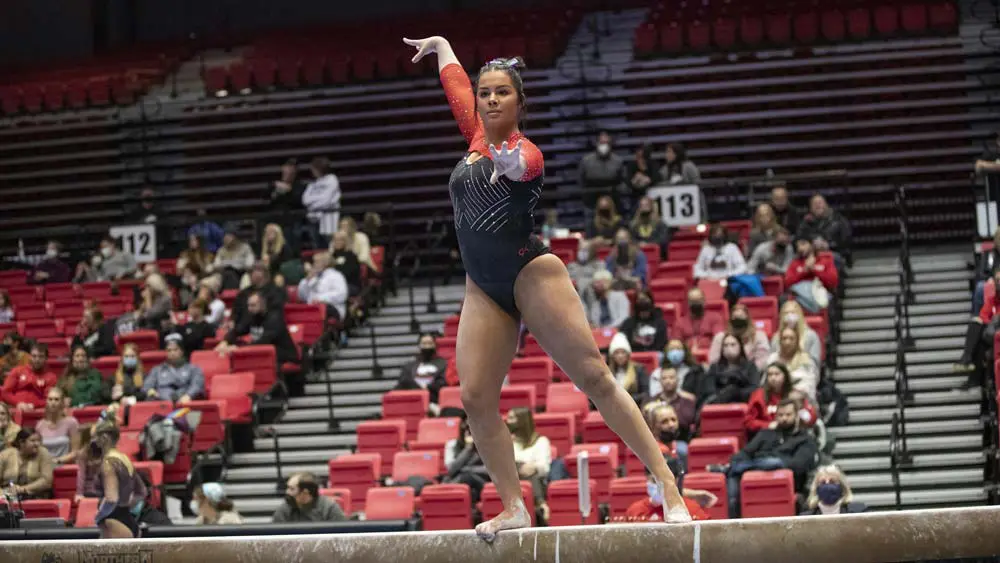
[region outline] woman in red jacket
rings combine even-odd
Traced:
[[[803,307],[813,313],[817,313],[826,307],[815,300],[812,284],[814,279],[819,279],[826,290],[831,294],[835,294],[839,283],[839,276],[834,261],[833,253],[827,252],[817,252],[811,240],[799,237],[795,242],[796,256],[791,262],[785,272],[784,284],[787,289]]]
[[[744,425],[750,436],[763,429],[775,429],[775,416],[777,405],[784,399],[790,397],[800,401],[800,419],[807,425],[811,426],[816,420],[815,410],[806,398],[800,394],[794,394],[792,378],[788,370],[782,363],[771,363],[766,369],[762,386],[757,389],[752,393],[748,402],[748,410],[744,421]]]
[[[984,287],[984,303],[977,316],[973,317],[968,324],[963,352],[959,361],[954,367],[955,372],[968,372],[968,378],[960,389],[969,389],[980,386],[982,382],[982,369],[977,369],[981,361],[982,352],[989,349],[992,345],[997,328],[998,310],[997,292],[995,288],[1000,287],[1000,268],[993,272],[993,283],[987,283]]]

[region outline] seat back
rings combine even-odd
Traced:
[[[447,360],[453,358],[455,354],[457,342],[457,337],[441,337],[436,340],[436,347],[438,356]]]
[[[442,418],[427,418],[420,420],[418,425],[417,442],[424,444],[430,444],[439,445],[442,449],[444,444],[450,440],[459,438],[460,419],[456,417],[444,417]]]
[[[594,479],[590,479],[589,488],[591,496],[591,509],[589,514],[584,520],[579,510],[579,495],[577,478],[554,481],[550,483],[547,492],[547,503],[550,509],[549,526],[573,526],[582,524],[598,524],[598,513],[597,500],[595,494],[598,485]]]
[[[704,509],[711,519],[727,519],[729,516],[728,497],[726,481],[726,476],[721,473],[697,472],[690,472],[684,476],[683,485],[689,489],[694,489],[705,490],[714,494],[718,500],[714,506]]]
[[[413,487],[383,487],[373,488],[368,491],[365,514],[366,521],[410,519],[413,515],[415,510],[415,496]]]
[[[75,528],[81,528],[96,527],[95,521],[98,510],[99,499],[95,498],[83,498],[78,502],[75,519],[73,524]]]
[[[394,390],[384,394],[382,398],[382,419],[387,420],[401,420],[406,421],[407,439],[416,439],[419,421],[426,416],[429,406],[429,392],[425,390]]]
[[[200,367],[204,373],[206,390],[211,390],[212,383],[215,376],[221,374],[227,374],[232,372],[230,356],[220,354],[212,350],[200,350],[192,352],[190,359],[191,363]]]
[[[437,479],[441,472],[441,452],[427,451],[420,452],[395,452],[393,460],[392,480],[398,483],[403,482],[413,476],[421,476],[431,480]]]
[[[590,411],[584,418],[581,433],[583,444],[615,444],[618,451],[623,457],[617,460],[619,462],[624,462],[624,455],[627,449],[620,437],[612,430],[608,427],[599,411]]]
[[[218,375],[214,378],[215,382],[208,394],[209,401],[222,401],[221,419],[235,423],[249,423],[252,419],[252,409],[253,403],[250,395],[254,390],[255,374],[248,372]]]
[[[201,413],[201,418],[194,432],[192,447],[195,452],[207,452],[223,442],[225,438],[225,429],[222,416],[225,411],[225,402],[221,400],[199,400],[189,402],[186,406]]]
[[[745,403],[731,403],[729,404],[715,404],[705,405],[701,410],[700,436],[705,438],[733,436],[737,439],[740,448],[746,443],[746,432],[744,423],[748,408]]]
[[[440,408],[451,407],[464,408],[461,397],[461,391],[459,387],[444,387],[439,390],[439,400],[438,404]]]
[[[353,509],[360,510],[365,510],[367,490],[377,485],[382,473],[382,457],[376,453],[358,453],[349,455],[344,455],[329,461],[328,466],[329,473],[328,478],[330,487],[346,488],[350,491]]]
[[[352,496],[350,488],[336,487],[338,488],[324,488],[319,490],[319,494],[330,498],[338,503],[338,504],[346,515],[350,515],[352,512]]]
[[[457,338],[459,322],[460,318],[459,315],[452,315],[454,316],[447,317],[444,321],[444,337],[451,338]]]
[[[731,456],[739,450],[738,438],[730,436],[718,438],[695,438],[689,443],[688,458],[688,472],[705,471],[706,466],[712,464],[728,464]]]
[[[539,434],[548,438],[551,445],[556,448],[557,456],[562,456],[568,454],[570,449],[575,442],[576,432],[575,416],[571,413],[563,412],[547,412],[533,414],[536,430]]]
[[[744,297],[739,299],[739,303],[744,304],[747,308],[751,318],[755,320],[770,321],[773,326],[778,327],[778,302],[776,297],[768,296],[762,297]]]
[[[580,390],[572,383],[554,383],[549,386],[546,412],[550,413],[567,412],[574,415],[578,424],[582,423],[584,415],[589,411],[589,400],[586,394]]]
[[[748,471],[743,474],[740,484],[741,492],[741,516],[745,518],[768,517],[782,517],[795,515],[795,501],[794,478],[792,473],[788,468],[775,471]]]
[[[284,308],[285,318],[287,324],[297,324],[302,326],[302,339],[304,344],[311,344],[319,340],[326,328],[326,306],[322,304],[287,303]]]
[[[230,354],[230,367],[233,372],[251,372],[255,374],[254,391],[258,393],[267,393],[274,385],[277,380],[277,363],[275,348],[270,345],[252,345],[235,348]]]
[[[361,453],[374,453],[380,456],[380,466],[385,475],[392,475],[394,455],[397,451],[401,451],[406,441],[407,426],[405,421],[400,419],[368,421],[360,423],[357,427],[357,445],[356,452]]]
[[[649,290],[653,293],[654,302],[674,302],[681,303],[686,302],[688,293],[690,286],[687,280],[675,278],[659,278],[652,280],[649,284]]]
[[[130,343],[135,345],[138,349],[140,353],[143,352],[156,351],[160,349],[159,342],[159,335],[157,331],[151,330],[139,330],[117,337],[117,341],[119,352],[123,350],[125,345]]]
[[[535,385],[530,384],[528,385],[504,385],[501,389],[499,404],[501,415],[505,415],[509,410],[519,407],[524,407],[534,411],[536,407]]]
[[[157,415],[166,415],[174,410],[171,402],[167,401],[148,401],[146,402],[139,402],[129,408],[128,417],[128,423],[124,430],[141,431],[152,416]]]
[[[420,497],[423,531],[468,529],[472,527],[471,500],[471,492],[469,486],[465,484],[445,484],[441,485],[428,485],[422,489]]]
[[[57,466],[53,468],[53,497],[59,499],[74,499],[76,494],[77,486],[78,465],[73,464],[66,464],[68,465]]]
[[[609,505],[611,517],[617,517],[624,516],[631,505],[636,502],[647,498],[647,479],[644,477],[629,477],[613,479],[610,484],[610,500]]]
[[[514,358],[508,371],[507,382],[512,385],[533,385],[535,389],[535,395],[537,406],[545,407],[548,391],[548,386],[552,382],[554,374],[554,363],[549,357],[529,357],[527,358]]]
[[[51,518],[59,518],[66,522],[70,521],[72,502],[66,499],[53,499],[49,500],[25,500],[20,503],[25,515],[24,517],[28,519]]]

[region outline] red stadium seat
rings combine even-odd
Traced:
[[[459,387],[445,387],[440,389],[438,406],[441,408],[449,407],[464,408],[461,398],[461,392]]]
[[[708,50],[710,43],[710,27],[706,24],[700,21],[696,21],[689,24],[687,28],[688,45],[692,49],[700,51]]]
[[[546,353],[533,335],[529,333],[525,338],[524,344],[520,351],[520,355],[523,357],[547,357]]]
[[[612,443],[616,445],[618,449],[618,453],[622,456],[616,460],[616,465],[620,464],[624,459],[624,454],[627,449],[620,437],[608,427],[599,411],[589,411],[584,418],[582,424],[581,435],[583,443],[595,444],[606,443]]]
[[[698,281],[697,286],[702,292],[704,294],[706,301],[714,301],[726,299],[725,298],[726,285],[724,280],[703,279]]]
[[[593,493],[599,502],[606,503],[610,500],[610,482],[617,476],[619,464],[619,445],[614,443],[604,444],[577,444],[572,447],[570,453],[565,458],[566,467],[571,478],[576,479],[578,475],[577,470],[578,457],[581,452],[586,451],[588,455],[589,472],[590,478],[596,482],[597,488]]]
[[[778,276],[770,276],[761,278],[762,285],[766,296],[779,297],[784,293],[784,282],[782,277]]]
[[[133,431],[131,432],[122,432],[121,437],[117,445],[117,449],[124,454],[133,459],[137,457],[140,451],[139,438],[139,431]]]
[[[539,434],[548,438],[551,445],[555,447],[557,456],[567,455],[575,441],[576,431],[576,418],[572,413],[547,412],[533,414],[536,430]]]
[[[227,79],[227,69],[224,67],[211,67],[205,69],[203,77],[206,93],[212,95],[220,91],[228,90]]]
[[[502,502],[493,483],[487,483],[481,492],[480,509],[484,520],[490,519],[502,512],[503,508]],[[520,486],[523,500],[528,511],[531,517],[532,525],[536,524],[535,506],[531,483],[527,481],[520,481]]]
[[[453,358],[455,355],[455,351],[457,342],[457,338],[441,337],[436,339],[437,354],[441,357],[447,360]]]
[[[140,352],[155,351],[160,349],[158,332],[154,330],[138,330],[119,337],[115,340],[117,340],[119,352],[123,350],[125,345],[130,343],[135,345]]]
[[[956,27],[958,20],[957,12],[953,2],[948,1],[929,4],[928,11],[929,26],[935,31],[942,32],[940,31],[950,32]]]
[[[765,26],[767,39],[773,45],[787,45],[791,40],[791,17],[788,13],[782,12],[767,14],[765,17]]]
[[[731,436],[719,438],[695,438],[689,443],[688,460],[688,471],[704,471],[706,466],[712,464],[728,464],[731,456],[739,451],[739,442],[738,438]]]
[[[471,500],[471,493],[468,485],[462,484],[447,484],[443,485],[428,485],[423,488],[420,496],[423,531],[468,529],[472,527]]]
[[[37,343],[44,344],[48,347],[48,353],[50,358],[64,358],[69,356],[70,350],[70,340],[65,337],[57,337],[53,338],[38,338]]]
[[[367,493],[365,516],[367,521],[408,519],[413,516],[415,509],[415,496],[413,487],[379,487],[369,489]]]
[[[271,88],[275,85],[278,69],[276,61],[270,58],[259,58],[250,61],[250,68],[254,85],[259,88]]]
[[[763,42],[764,36],[764,26],[763,21],[759,16],[745,15],[741,18],[740,25],[740,38],[743,44],[750,47],[759,45]]]
[[[504,385],[501,389],[499,404],[499,408],[501,415],[505,415],[509,410],[519,407],[526,407],[533,411],[536,409],[535,385]]]
[[[832,9],[823,12],[821,16],[821,22],[820,26],[822,35],[827,41],[836,42],[842,41],[846,35],[846,23],[844,13],[836,9]]]
[[[8,292],[9,297],[16,310],[23,306],[35,304],[44,307],[41,297],[43,288],[31,286],[9,286],[5,288]]]
[[[610,512],[609,516],[613,517],[624,516],[631,505],[636,502],[648,498],[647,487],[647,479],[643,476],[641,477],[633,477],[617,478],[612,480],[609,487],[610,491],[610,499],[609,504]]]
[[[684,280],[687,286],[693,285],[693,268],[694,262],[682,261],[669,261],[659,263],[655,271],[649,270],[655,273],[649,281],[657,279],[677,279]]]
[[[165,362],[167,358],[167,353],[163,350],[154,350],[150,351],[145,351],[140,353],[140,359],[144,367],[147,371],[152,369],[152,368]]]
[[[713,42],[718,49],[727,50],[731,49],[735,46],[737,39],[737,25],[735,21],[729,18],[719,18],[714,22],[712,31],[713,33]]]
[[[365,509],[367,490],[377,485],[382,473],[381,458],[377,453],[358,453],[349,455],[344,455],[329,461],[328,465],[329,473],[328,478],[330,487],[345,488],[350,491],[353,508],[360,511]]]
[[[429,393],[425,390],[406,390],[404,391],[389,391],[382,396],[382,419],[388,420],[398,419],[406,422],[407,439],[416,439],[419,421],[427,415],[429,404]]]
[[[789,470],[783,469],[775,471],[749,471],[743,474],[740,484],[741,494],[741,517],[746,518],[795,516],[795,494],[793,473]]]
[[[201,368],[205,377],[206,390],[210,390],[215,376],[222,374],[227,374],[232,371],[231,366],[230,357],[211,350],[193,351],[190,358],[191,363]]]
[[[55,284],[47,284],[45,287],[45,299],[54,304],[61,302],[79,302],[81,297],[78,285],[67,283],[57,283]]]
[[[549,526],[573,526],[582,524],[598,524],[598,509],[595,495],[597,484],[594,479],[590,479],[591,505],[590,513],[584,520],[579,510],[579,498],[578,483],[576,479],[567,479],[550,482],[547,493],[547,503],[550,509]]]
[[[746,443],[746,434],[744,423],[748,407],[745,403],[731,403],[729,404],[711,404],[703,406],[700,417],[700,438],[714,438],[737,437],[739,448]]]
[[[738,302],[746,306],[751,318],[755,320],[769,320],[776,327],[778,323],[778,303],[775,297],[766,296],[764,297],[746,297],[740,298]]]
[[[62,337],[64,333],[64,324],[61,320],[43,319],[25,320],[18,322],[18,328],[21,335],[25,338],[39,339],[44,338],[53,338]],[[20,314],[20,308],[17,313]]]
[[[85,299],[91,300],[96,299],[101,300],[112,297],[112,287],[110,282],[90,282],[79,285],[80,295]]]
[[[648,374],[652,374],[659,366],[659,360],[660,352],[635,352],[631,354],[631,361],[637,364],[640,364],[644,366]]]
[[[728,498],[726,477],[723,473],[691,472],[684,476],[684,487],[688,489],[696,489],[705,490],[712,493],[717,497],[718,501],[715,505],[709,508],[705,508],[711,519],[726,519],[729,517],[728,510]]]
[[[575,416],[577,423],[582,423],[584,415],[589,411],[589,400],[586,394],[571,383],[554,383],[549,386],[547,403],[545,412],[550,413],[570,413]]]
[[[266,393],[273,387],[277,380],[277,374],[276,353],[274,347],[270,345],[251,345],[236,348],[230,354],[230,369],[234,372],[251,372],[255,374],[254,391],[261,394]]]
[[[442,418],[426,418],[419,421],[417,437],[415,442],[411,442],[409,446],[411,451],[442,451],[447,441],[459,438],[460,419],[456,417],[444,417]]]
[[[15,410],[13,413],[13,418],[14,422],[23,427],[35,427],[44,417],[44,409],[34,409],[36,410],[27,411]]]
[[[819,25],[820,27],[819,15],[815,12],[810,11],[808,12],[796,14],[793,21],[794,35],[796,42],[800,44],[809,45],[815,43],[819,37]]]
[[[882,5],[875,8],[874,13],[875,28],[878,34],[884,36],[891,36],[897,34],[899,27],[899,13],[896,6],[888,5]]]
[[[107,77],[96,77],[90,79],[87,83],[87,94],[91,106],[100,107],[110,105],[111,101],[111,91],[110,82]]]
[[[51,500],[25,500],[20,503],[23,509],[25,518],[33,519],[44,518],[59,518],[68,523],[70,519],[72,504],[71,500],[63,499],[53,499]]]
[[[71,414],[82,425],[95,423],[99,421],[101,415],[105,408],[104,406],[92,406],[88,407],[80,407],[72,409]]]
[[[94,359],[91,363],[92,367],[100,372],[105,378],[109,378],[113,376],[117,370],[120,363],[120,357],[116,356],[107,356]]]
[[[909,33],[922,33],[926,31],[928,24],[927,6],[924,4],[908,4],[902,6],[900,16],[902,29]]]
[[[161,507],[161,488],[165,480],[165,465],[159,461],[143,461],[134,463],[134,467],[136,471],[146,476],[151,486],[150,497],[152,506],[157,507]]]
[[[310,86],[319,86],[325,84],[327,80],[326,75],[326,59],[322,54],[316,53],[305,56],[302,61],[301,70],[304,84]],[[346,77],[346,66],[342,71]]]
[[[676,21],[672,21],[665,26],[659,29],[660,35],[660,48],[667,53],[671,53],[681,51],[684,47],[684,34],[682,29]]]
[[[351,489],[339,487],[337,488],[324,488],[319,491],[320,495],[333,499],[339,505],[346,515],[350,515],[352,512],[352,498]]]
[[[319,304],[287,303],[284,308],[285,320],[289,325],[294,324],[301,325],[303,330],[302,339],[305,344],[311,345],[321,338],[326,328],[326,305]]]
[[[667,302],[686,303],[687,299],[687,294],[690,289],[690,285],[685,279],[671,278],[658,278],[653,280],[649,284],[649,289],[652,293],[655,302]]]
[[[77,478],[78,466],[74,464],[68,464],[53,467],[53,497],[59,499],[74,499],[77,489]]]
[[[406,441],[406,423],[402,420],[383,420],[379,421],[367,421],[359,423],[357,427],[357,453],[374,453],[379,455],[381,460],[380,466],[386,475],[391,475],[395,453],[402,450]]]
[[[454,315],[449,317],[444,320],[444,336],[448,338],[456,338],[458,333],[459,319],[460,319],[459,315]]]
[[[233,90],[240,92],[249,89],[251,85],[251,74],[249,66],[240,60],[229,65],[228,71],[229,83]]]
[[[145,402],[139,402],[129,408],[128,415],[128,423],[124,430],[141,431],[149,420],[154,415],[167,415],[175,409],[170,401],[147,401]]]
[[[872,18],[872,14],[868,8],[864,7],[858,7],[848,11],[847,16],[847,27],[849,35],[854,39],[866,39],[871,36]]]
[[[222,374],[215,376],[213,385],[208,393],[209,401],[222,401],[223,407],[220,416],[225,420],[238,424],[251,423],[252,417],[253,399],[249,396],[253,393],[254,381],[254,374],[247,372],[230,374]]]
[[[201,419],[195,430],[193,437],[192,449],[196,452],[208,452],[225,440],[225,427],[223,421],[223,416],[226,411],[226,402],[222,400],[197,400],[184,405],[201,413]]]
[[[435,480],[441,473],[442,460],[440,451],[436,452],[427,451],[411,452],[401,452],[394,453],[391,477],[394,482],[401,483],[413,476],[420,476],[430,480]]]

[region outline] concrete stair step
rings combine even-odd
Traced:
[[[983,482],[983,472],[981,468],[965,468],[963,469],[906,471],[899,474],[899,481],[901,489],[927,488],[939,486],[981,486]],[[852,490],[893,489],[892,477],[890,472],[882,473],[860,474],[853,474],[848,477]]]
[[[966,376],[961,374],[943,376],[935,378],[914,378],[909,380],[909,388],[918,402],[930,403],[935,402],[953,402],[978,401],[980,396],[979,391],[958,392],[952,391],[966,380]],[[895,400],[895,379],[884,379],[882,380],[852,382],[848,381],[837,383],[837,388],[848,397],[852,407],[866,400],[880,400],[887,395]]]
[[[981,468],[985,461],[985,454],[981,452],[952,452],[944,454],[921,454],[912,456],[912,469],[946,468],[972,466]],[[869,457],[842,458],[837,460],[837,465],[851,477],[851,484],[853,485],[855,474],[871,471],[890,471],[890,460],[888,455],[878,455]]]
[[[932,421],[928,422],[912,421],[908,419],[906,425],[907,439],[917,436],[926,435],[946,434],[954,436],[966,433],[974,433],[978,436],[983,424],[977,419]],[[852,423],[848,426],[831,428],[827,431],[838,437],[838,449],[840,445],[839,440],[889,437],[891,430],[891,424],[887,423],[861,424],[856,425]]]
[[[837,347],[838,361],[846,356],[886,353],[896,353],[897,343],[893,340],[879,342],[877,341],[846,343],[842,343]],[[916,351],[933,350],[948,350],[961,349],[964,343],[964,336],[945,338],[931,338],[915,339],[915,347]]]
[[[912,453],[937,453],[954,451],[977,452],[982,452],[982,435],[978,432],[941,436],[908,436],[907,441],[908,450]],[[890,448],[889,432],[886,427],[884,434],[876,438],[856,439],[838,439],[835,452],[838,459],[850,456],[857,456],[888,455]],[[910,432],[910,423],[906,427]]]
[[[382,393],[344,394],[337,393],[332,396],[335,416],[337,416],[342,407],[376,406],[381,404]],[[328,400],[329,396],[325,394],[300,397],[294,397],[289,400],[289,412],[298,411],[304,409],[326,409],[328,405]]]
[[[906,407],[907,427],[908,431],[911,422],[935,420],[964,421],[978,420],[980,412],[980,406],[978,402],[969,404],[922,406]],[[850,410],[850,425],[846,428],[852,428],[856,425],[877,424],[891,423],[893,414],[897,412],[894,398],[886,396],[886,404],[881,405],[877,408],[873,408],[862,401],[857,401],[853,398],[849,398]],[[868,397],[857,398],[863,399]]]
[[[939,507],[964,506],[985,504],[988,496],[982,486],[974,487],[939,488],[903,491],[901,495],[902,508]],[[894,509],[896,501],[894,492],[865,492],[855,495],[856,500],[876,509]]]
[[[839,365],[833,372],[833,379],[839,384],[849,381],[863,381],[889,379],[894,378],[894,366],[890,363],[889,365],[866,367],[852,367]],[[952,371],[953,363],[927,363],[908,366],[907,373],[911,383],[919,378],[930,377],[939,377],[947,375],[953,375]]]
[[[340,422],[340,433],[330,433],[326,424],[299,424],[280,435],[279,444],[282,454],[289,453],[296,450],[310,451],[336,449],[349,449],[355,447],[357,443],[355,432],[357,425],[349,421]],[[269,452],[273,456],[274,444],[272,438],[259,438],[254,440],[254,447],[257,452]],[[304,429],[305,431],[293,432],[299,429]]]
[[[383,346],[408,346],[413,350],[417,349],[418,335],[412,333],[383,335],[380,331],[376,331],[376,344],[380,352]],[[371,350],[371,338],[367,329],[358,330],[357,336],[351,336],[349,348],[366,349]]]
[[[374,326],[379,327],[401,325],[409,327],[410,317],[408,313],[404,315],[395,315],[381,313],[368,321]],[[422,313],[418,312],[417,317],[418,322],[439,325],[443,324],[444,319],[451,315],[443,313]]]
[[[361,368],[343,368],[339,370],[331,370],[327,372],[327,376],[333,385],[342,382],[378,382],[391,381],[394,386],[398,376],[399,369],[397,365],[394,370],[389,366],[380,363],[384,369],[382,379],[373,379],[371,365],[364,366]],[[321,376],[315,381],[325,385],[325,379]]]
[[[289,450],[282,449],[281,456],[281,464],[292,464],[315,463],[322,459],[330,460],[340,455],[352,453],[349,448],[331,449]],[[258,465],[275,465],[276,459],[273,451],[263,452],[237,453],[230,456],[229,460],[231,467],[244,467]]]
[[[895,341],[895,330],[891,323],[889,327],[875,330],[841,330],[840,347],[855,343],[874,343],[882,341]],[[924,339],[964,337],[966,329],[966,323],[929,326],[913,326],[911,322],[910,333],[913,338],[919,340]],[[965,317],[966,322],[969,317]]]
[[[915,275],[925,272],[956,271],[967,271],[968,264],[965,260],[955,258],[953,254],[935,258],[921,259],[911,256],[910,263]],[[892,275],[897,274],[899,267],[898,258],[889,260],[874,260],[870,262],[856,261],[854,267],[848,271],[848,278]]]
[[[946,293],[951,292],[969,292],[968,278],[955,280],[935,281],[914,281],[911,285],[912,291],[919,295],[938,292]],[[849,299],[862,297],[893,296],[900,290],[898,283],[894,285],[862,285],[846,288],[845,295]]]
[[[231,483],[250,482],[263,482],[264,486],[270,487],[277,484],[278,475],[277,466],[254,466],[231,468],[227,471],[226,478],[227,492],[229,492],[228,488]],[[293,473],[300,472],[310,472],[320,477],[328,475],[328,465],[324,462],[322,463],[290,464],[282,464],[282,476],[286,478]]]
[[[345,395],[353,393],[376,393],[381,394],[391,390],[396,386],[396,379],[372,380],[364,381],[366,377],[370,379],[370,371],[368,372],[360,372],[357,377],[363,381],[338,381],[335,385],[331,378],[331,387],[336,395]],[[305,392],[307,396],[321,395],[325,398],[327,391],[327,385],[322,379],[317,383],[309,383],[305,385]]]
[[[329,412],[327,408],[310,408],[290,408],[286,413],[282,419],[279,430],[283,431],[287,423],[291,423],[321,421],[324,423],[329,419]],[[338,420],[363,420],[377,418],[381,413],[381,405],[369,405],[371,406],[353,407],[343,407],[334,409],[334,417]]]
[[[949,304],[963,302],[967,304],[971,297],[971,292],[967,289],[962,290],[946,291],[931,293],[916,294],[916,303],[920,305],[948,303]],[[895,299],[895,293],[868,297],[856,297],[848,295],[842,300],[845,311],[852,309],[879,308],[887,306],[893,307]],[[911,314],[919,314],[912,311],[914,306],[910,306]]]
[[[950,302],[923,302],[918,298],[917,304],[911,305],[909,311],[912,327],[914,322],[914,318],[920,316],[927,316],[965,314],[967,322],[969,316],[968,313],[970,309],[969,300],[972,296],[967,296],[964,300],[960,298]],[[845,304],[844,315],[844,320],[849,321],[867,319],[892,319],[895,312],[892,301],[883,305],[871,306],[855,303],[849,305]]]
[[[335,372],[368,370],[369,374],[373,365],[372,358],[370,354],[366,357],[362,358],[355,358],[339,359],[335,360],[332,369]],[[412,355],[405,357],[379,357],[379,363],[383,368],[387,368],[395,372],[401,366],[412,359]]]
[[[910,317],[910,323],[911,331],[918,328],[932,328],[948,326],[961,326],[963,331],[970,318],[970,314],[966,312],[955,312],[930,315],[915,315],[911,306]],[[894,320],[891,307],[887,316],[882,317],[862,318],[848,320],[845,311],[845,319],[841,325],[841,337],[851,336],[855,333],[873,330],[894,330]]]
[[[878,286],[886,286],[899,287],[899,276],[895,273],[889,274],[854,276],[852,271],[850,276],[845,279],[845,288],[849,291],[855,288]],[[928,282],[967,281],[973,276],[968,270],[950,270],[948,271],[927,271],[919,273],[914,272],[914,282],[924,283]]]
[[[378,344],[377,351],[380,362],[383,358],[398,357],[404,357],[408,359],[414,359],[416,346],[413,342],[403,345],[386,345]],[[337,361],[346,360],[372,358],[372,349],[368,346],[363,346],[352,345],[338,350]]]
[[[895,352],[882,352],[873,354],[842,356],[838,355],[837,366],[846,368],[895,365]],[[952,354],[956,361],[960,353],[960,348],[950,350],[954,353],[949,355],[948,350],[940,351],[906,352],[906,359],[908,368],[912,368],[915,364],[924,363],[934,363],[949,358]]]

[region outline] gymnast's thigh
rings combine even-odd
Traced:
[[[519,329],[519,324],[481,289],[471,279],[467,279],[465,299],[460,317],[456,349],[456,363],[464,399],[466,392],[485,393],[494,393],[499,401],[499,391],[517,349]]]

